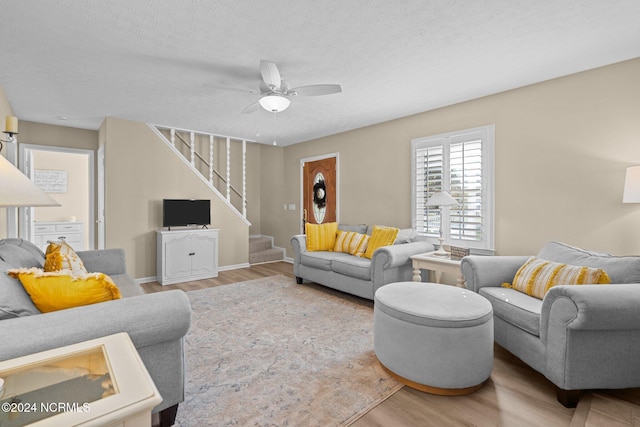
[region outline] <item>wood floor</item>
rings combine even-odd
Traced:
[[[494,369],[490,378],[480,390],[467,396],[437,396],[404,387],[352,424],[353,427],[390,426],[396,427],[437,426],[565,426],[571,427],[586,426],[640,426],[640,389],[598,391],[585,394],[576,409],[567,409],[557,402],[554,386],[543,376],[526,365],[507,351],[496,345],[495,350]],[[281,274],[293,277],[292,265],[285,261],[251,266],[247,268],[221,272],[217,278],[166,286],[154,282],[141,285],[147,293],[176,289],[187,291],[217,286]]]

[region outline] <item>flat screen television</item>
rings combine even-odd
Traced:
[[[182,199],[163,199],[163,227],[183,226],[196,225],[205,226],[211,224],[210,205],[210,200]]]

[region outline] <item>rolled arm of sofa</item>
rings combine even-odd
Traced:
[[[187,332],[191,323],[191,308],[188,298],[184,292],[176,290],[127,298],[36,315],[3,320],[0,324],[0,342],[12,345],[0,345],[0,361],[122,332],[128,332],[136,348],[141,348],[158,343],[181,339]]]
[[[301,254],[306,251],[306,235],[302,234],[294,235],[291,239],[291,243],[294,253],[294,264],[293,262],[294,270],[294,275],[299,277],[298,271],[298,267],[301,261]]]
[[[412,242],[394,245],[384,246],[375,251],[372,258],[372,263],[374,270],[379,270],[381,265],[383,270],[395,267],[401,266],[409,262],[412,255],[433,251],[434,247],[431,243],[424,241],[415,241],[417,242]]]
[[[529,256],[492,256],[470,255],[462,259],[461,264],[461,270],[466,282],[467,288],[472,290],[477,293],[480,288],[488,286],[493,287],[499,287],[503,283],[508,282],[512,282],[518,269],[528,260]]]
[[[640,305],[640,284],[616,284],[612,285],[572,285],[558,286],[551,288],[544,298],[541,313],[540,337],[545,346],[546,368],[545,375],[560,388],[570,390],[597,388],[620,388],[635,387],[640,381],[640,372],[637,368],[637,350],[640,346],[640,317],[637,313]]]
[[[110,275],[126,274],[126,268],[125,253],[123,249],[104,249],[102,250],[96,250],[78,251],[77,253],[88,272],[98,272]]]
[[[640,305],[640,284],[612,284],[610,285],[569,285],[552,287],[545,296],[541,311],[541,333],[548,332],[550,328],[560,326],[572,330],[600,330],[604,331],[623,330],[640,330],[640,317],[637,312]]]
[[[294,235],[291,239],[291,244],[296,255],[297,256],[302,253],[306,251],[306,235],[302,234],[298,234],[300,235]]]

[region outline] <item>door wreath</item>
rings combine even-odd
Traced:
[[[326,188],[325,181],[321,179],[313,185],[313,202],[320,208],[324,208],[326,205]]]

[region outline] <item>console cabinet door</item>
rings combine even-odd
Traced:
[[[157,279],[162,285],[166,285],[209,278],[217,277],[218,265],[218,229],[212,230],[187,230],[169,231],[161,230],[157,232]]]
[[[177,235],[167,236],[164,241],[165,248],[164,271],[164,276],[168,279],[173,279],[187,277],[192,274],[191,268],[192,248],[192,236],[188,234],[175,234]]]
[[[192,237],[191,274],[196,276],[206,274],[217,274],[217,263],[216,256],[217,239],[209,235],[194,234]]]

